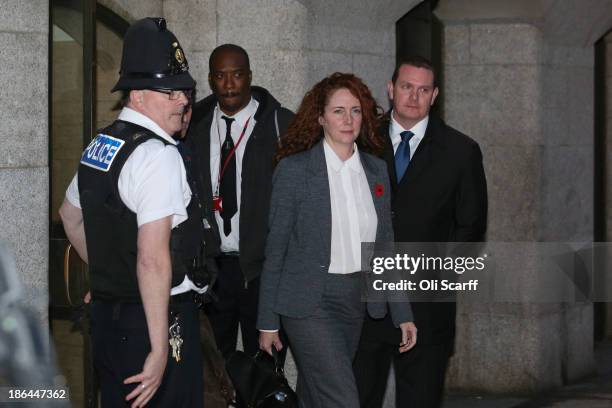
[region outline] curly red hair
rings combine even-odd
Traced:
[[[382,137],[377,133],[378,120],[383,110],[377,104],[370,91],[361,79],[352,74],[336,72],[318,83],[309,91],[305,95],[293,120],[289,126],[276,155],[276,163],[283,158],[312,148],[317,142],[323,138],[323,130],[317,119],[324,114],[324,109],[332,93],[339,89],[346,89],[359,100],[362,112],[362,122],[361,129],[356,141],[358,148],[362,151],[378,155],[382,152],[384,146]]]

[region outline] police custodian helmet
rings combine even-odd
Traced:
[[[183,51],[177,39],[173,33],[166,29],[166,22],[164,18],[144,18],[131,25],[125,34],[119,80],[111,92],[120,90],[159,89],[179,89],[183,90],[195,88],[196,83],[188,72],[188,64]]]

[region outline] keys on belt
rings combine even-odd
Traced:
[[[181,334],[182,329],[180,325],[179,319],[179,315],[178,313],[174,315],[174,319],[173,323],[169,327],[169,343],[172,349],[172,355],[176,362],[180,362],[181,358],[181,349],[183,341]]]

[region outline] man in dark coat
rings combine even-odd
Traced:
[[[392,207],[395,242],[474,242],[483,240],[486,228],[487,210],[487,189],[480,148],[474,140],[447,125],[430,111],[439,91],[436,85],[432,64],[423,57],[411,57],[399,63],[388,86],[389,95],[394,107],[380,126],[387,142],[383,158],[387,161],[393,193]],[[396,408],[432,408],[441,406],[443,394],[445,373],[454,348],[456,303],[428,302],[413,302],[412,307],[418,332],[417,345],[409,352],[400,354],[397,349],[401,334],[388,318],[379,320],[366,317],[359,349],[354,365],[362,408],[382,406],[390,365],[393,361],[396,384]]]
[[[240,325],[244,350],[251,355],[257,352],[259,334],[255,326],[257,314],[259,279],[264,259],[264,248],[266,238],[274,158],[279,141],[293,116],[292,112],[285,108],[265,89],[251,85],[252,76],[248,55],[243,48],[232,44],[224,44],[214,49],[209,60],[209,82],[213,94],[195,104],[187,141],[199,162],[200,177],[205,193],[204,201],[216,211],[211,229],[219,234],[221,254],[217,257],[219,272],[215,289],[218,300],[206,306],[206,313],[212,326],[218,346],[225,358],[236,349],[238,326]]]

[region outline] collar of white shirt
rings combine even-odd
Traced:
[[[427,116],[421,120],[410,129],[405,129],[395,120],[393,112],[391,112],[391,118],[390,135],[393,145],[396,146],[401,142],[401,132],[409,130],[415,134],[410,141],[414,140],[415,146],[419,144],[423,138],[428,124],[429,116]]]
[[[354,142],[354,152],[352,156],[345,161],[341,160],[329,145],[324,138],[324,152],[327,165],[331,168],[334,172],[339,173],[344,166],[348,166],[348,168],[359,174],[362,170],[359,154],[358,147]]]
[[[220,108],[218,102],[215,108],[215,112],[217,123],[221,123],[222,117],[223,116],[234,119],[236,124],[242,129],[249,118],[253,117],[257,111],[259,104],[252,96],[251,99],[247,106],[233,116],[228,115],[222,112]],[[249,121],[254,123],[254,118]]]
[[[165,140],[174,145],[176,145],[176,141],[162,129],[152,120],[148,117],[130,108],[124,107],[120,113],[118,119],[123,121],[130,122],[143,127],[153,132]]]

